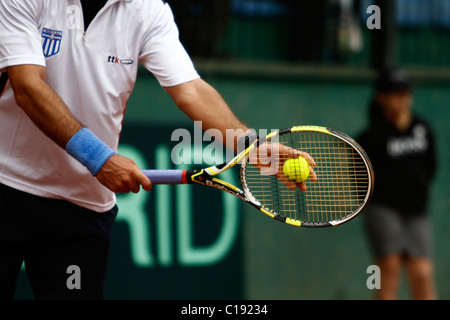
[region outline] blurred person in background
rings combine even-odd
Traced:
[[[413,299],[435,299],[436,295],[433,281],[432,242],[432,229],[427,212],[427,206],[429,191],[436,169],[435,143],[432,130],[426,122],[412,112],[413,99],[412,84],[406,72],[402,70],[390,70],[382,73],[375,83],[375,93],[369,109],[370,125],[357,140],[368,154],[374,166],[376,184],[373,197],[365,215],[366,229],[370,246],[381,272],[381,287],[377,292],[376,299],[398,299],[398,289],[402,267],[406,267],[409,285]]]

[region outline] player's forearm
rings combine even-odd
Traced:
[[[200,79],[175,87],[169,88],[165,88],[167,92],[171,95],[178,107],[194,121],[201,121],[203,130],[215,129],[219,131],[224,144],[231,149],[237,151],[237,142],[244,134],[249,129],[233,112],[218,92],[211,86],[202,80]],[[210,130],[210,131],[214,136],[214,130]]]
[[[108,159],[115,155],[115,151],[113,150],[97,137],[93,132],[88,129],[83,127],[56,93],[45,82],[45,69],[38,66],[27,65],[10,68],[7,70],[14,91],[16,102],[39,129],[69,154],[81,163],[91,172],[93,176],[97,175]],[[112,190],[116,186],[107,186]]]
[[[64,103],[59,97],[45,82],[45,69],[37,66],[20,66],[8,68],[7,72],[12,85],[17,103],[40,130],[61,147],[64,148],[73,135],[77,133],[83,126],[78,122]]]

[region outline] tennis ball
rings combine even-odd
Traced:
[[[305,181],[308,178],[310,171],[308,162],[302,157],[297,157],[299,158],[295,158],[286,160],[283,166],[283,172],[285,176],[289,179],[294,181],[298,183]]]

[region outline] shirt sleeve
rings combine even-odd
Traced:
[[[11,1],[0,1],[0,72],[4,71],[6,67],[17,65],[30,64],[45,66],[45,60],[42,49],[42,42],[38,27],[39,14],[41,1],[9,0]]]
[[[179,40],[179,33],[171,10],[168,4],[165,4],[161,1],[154,1],[157,9],[151,20],[151,24],[144,38],[141,48],[139,60],[157,79],[161,86],[173,86],[197,79],[199,76],[189,56]]]

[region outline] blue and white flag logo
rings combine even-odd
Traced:
[[[43,48],[44,56],[47,58],[55,55],[59,53],[61,47],[61,43],[63,32],[44,28],[42,32],[43,44]]]

